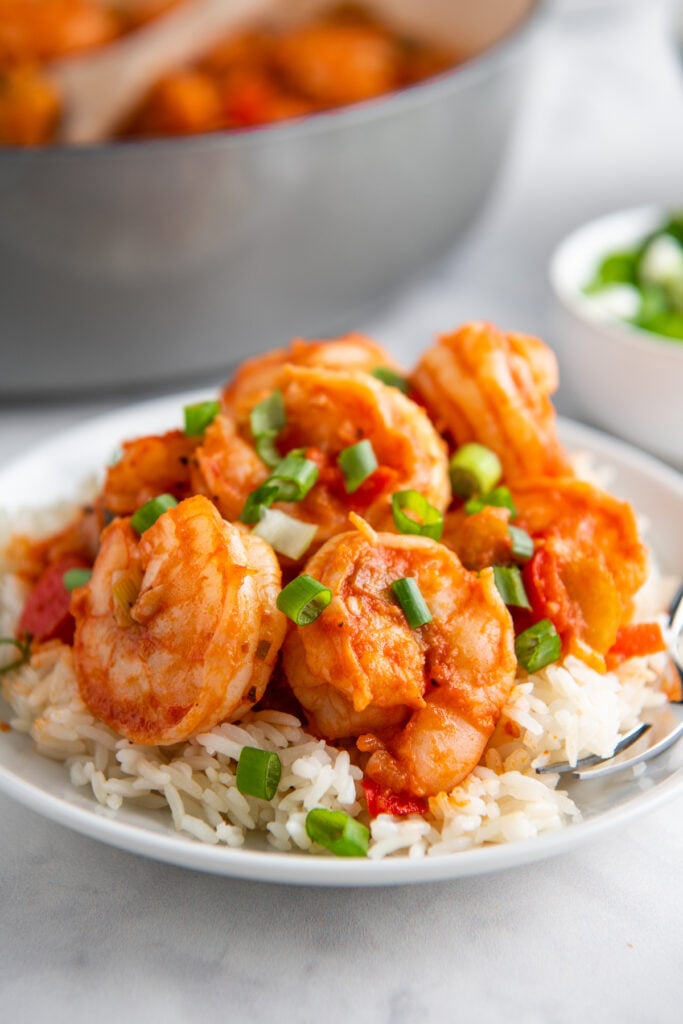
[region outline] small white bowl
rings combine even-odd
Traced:
[[[602,259],[611,252],[635,245],[666,219],[668,209],[650,206],[620,212],[595,220],[573,232],[559,245],[551,260],[550,277],[555,299],[556,346],[562,390],[575,416],[617,435],[683,469],[683,342],[668,340],[624,322],[609,314],[583,293]]]

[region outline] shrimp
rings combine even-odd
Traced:
[[[328,740],[357,736],[357,747],[370,754],[365,770],[367,775],[391,790],[425,796],[451,790],[477,766],[515,679],[516,665],[512,620],[494,584],[493,570],[487,568],[479,576],[464,569],[454,552],[428,538],[371,531],[368,526],[332,537],[308,562],[304,571],[332,590],[332,602],[312,624],[290,629],[283,648],[283,667],[292,690],[309,716],[309,724]],[[418,629],[410,629],[402,609],[390,598],[390,584],[401,577],[414,577],[434,619]]]
[[[396,85],[400,66],[399,62],[400,48],[382,26],[368,22],[326,21],[322,19],[289,30],[282,35],[273,56],[275,67],[289,88],[323,107],[339,106],[374,98],[392,90]]]
[[[463,507],[449,510],[444,517],[442,542],[456,553],[466,568],[475,571],[494,565],[506,565],[512,561],[512,537],[509,529],[510,511],[506,508],[485,506],[481,511],[473,514],[467,514]]]
[[[147,435],[123,443],[120,458],[108,467],[100,499],[105,508],[115,515],[129,515],[147,501],[162,493],[170,493],[179,500],[191,494],[191,472],[190,459],[199,443],[200,438],[187,436],[180,430],[173,430],[161,435]]]
[[[272,381],[283,396],[286,422],[276,441],[282,454],[293,449],[304,449],[307,458],[318,463],[319,480],[302,501],[275,504],[292,517],[317,525],[316,546],[347,528],[349,511],[360,512],[376,528],[392,528],[391,492],[412,488],[419,491],[442,512],[451,500],[446,449],[423,410],[401,392],[362,372],[343,372],[285,364]],[[225,416],[208,428],[203,446],[195,452],[197,464],[206,486],[204,493],[211,496],[226,519],[238,516],[250,492],[267,478],[269,470],[258,461],[252,441],[248,442]],[[341,451],[365,438],[371,442],[379,466],[353,494],[347,494],[342,473],[336,461]],[[194,486],[202,488],[199,476]]]
[[[585,644],[599,654],[603,654],[614,644],[618,629],[632,617],[634,596],[647,577],[647,551],[640,538],[637,524],[632,507],[587,482],[571,479],[537,479],[519,483],[512,492],[517,514],[514,523],[529,533],[535,540],[535,554],[524,570],[525,583],[536,617],[550,617],[566,644]]]
[[[204,494],[215,504],[225,519],[231,522],[238,520],[243,509],[246,497],[266,480],[269,471],[252,446],[237,434],[234,422],[226,416],[218,415],[207,429],[201,444],[196,450],[190,464],[190,480],[192,492]]]
[[[551,350],[537,338],[517,333],[504,333],[489,323],[470,323],[452,334],[443,336],[423,354],[412,376],[412,382],[438,430],[447,435],[455,446],[474,440],[492,449],[500,458],[505,478],[510,482],[525,477],[571,475],[569,462],[557,436],[554,410],[549,396],[556,390],[558,380],[556,360]]]
[[[283,366],[289,363],[300,366],[341,371],[351,371],[362,370],[369,373],[380,367],[385,367],[401,372],[397,363],[378,343],[360,333],[353,333],[335,339],[310,341],[295,338],[287,348],[276,349],[242,363],[237,371],[222,393],[222,401],[225,411],[233,417],[241,430],[248,428],[250,410],[259,402],[269,396],[277,385],[277,378]]]
[[[223,521],[214,506],[203,496],[192,496],[164,513],[139,537],[127,519],[116,519],[105,529],[90,581],[73,592],[71,610],[75,620],[74,659],[81,698],[95,715],[132,742],[149,745],[177,743],[224,720],[238,718],[262,697],[284,636],[285,619],[275,606],[282,579],[275,555],[266,543]]]

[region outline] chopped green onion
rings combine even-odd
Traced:
[[[548,619],[543,619],[519,635],[515,641],[515,652],[519,663],[530,673],[535,672],[559,659],[561,652],[561,640],[552,622]]]
[[[506,605],[516,607],[531,608],[524,586],[520,571],[516,566],[511,567],[493,566],[495,584]]]
[[[269,467],[274,467],[281,461],[282,457],[275,444],[276,434],[272,433],[265,433],[254,439],[256,450],[263,463]]]
[[[521,561],[528,561],[532,556],[534,552],[534,540],[524,529],[510,525],[508,527],[510,537],[512,542],[511,553],[513,557]]]
[[[84,568],[72,568],[64,572],[63,577],[63,583],[66,590],[70,593],[77,588],[88,583],[92,575],[92,570]]]
[[[281,760],[276,753],[249,746],[244,746],[241,751],[238,762],[236,776],[236,785],[240,793],[270,801],[275,796],[281,776],[282,768]]]
[[[423,495],[414,489],[398,492],[392,494],[392,513],[395,526],[402,534],[412,534],[429,537],[435,540],[440,540],[443,532],[443,516],[438,509],[431,505]],[[418,519],[406,514],[406,510],[415,513]]]
[[[342,811],[331,810],[318,807],[308,812],[305,823],[307,834],[311,840],[338,856],[363,857],[367,855],[370,834],[368,828]]]
[[[477,493],[491,491],[499,481],[502,474],[502,468],[498,456],[491,450],[480,444],[473,442],[461,446],[451,458],[449,467],[452,490],[458,496],[468,498]]]
[[[304,626],[313,622],[330,603],[332,596],[331,590],[306,574],[302,574],[290,582],[279,594],[276,602],[278,609],[290,618],[297,625]]]
[[[372,370],[371,375],[386,385],[396,388],[406,395],[409,390],[409,383],[405,378],[389,367],[380,366]]]
[[[144,533],[148,529],[154,524],[161,515],[169,509],[177,506],[178,502],[172,495],[165,493],[152,499],[137,509],[135,513],[131,516],[130,523],[134,530],[140,534]]]
[[[184,407],[184,432],[186,436],[190,437],[203,435],[206,429],[213,421],[220,411],[220,402],[213,400],[205,401]]]
[[[315,462],[304,457],[304,449],[295,449],[290,452],[278,463],[270,477],[269,481],[277,481],[281,492],[281,501],[300,501],[305,497],[317,481],[319,474],[319,468]]]
[[[316,463],[304,457],[302,449],[296,449],[280,460],[267,480],[247,497],[240,519],[243,523],[250,524],[258,523],[263,517],[267,508],[275,501],[284,501],[289,502],[303,500],[319,478],[319,469]]]
[[[432,615],[420,591],[416,580],[411,577],[405,577],[396,580],[391,584],[391,588],[403,611],[411,629],[415,629],[432,621]]]
[[[0,666],[0,675],[7,673],[22,666],[28,662],[30,658],[31,648],[31,636],[27,634],[22,639],[11,637],[0,637],[0,644],[11,645],[17,648],[19,653],[19,657],[10,662]]]
[[[629,250],[615,252],[605,257],[599,265],[593,280],[587,287],[586,291],[593,291],[614,284],[637,284],[638,276],[638,255],[636,251]]]
[[[270,544],[275,551],[295,560],[299,559],[309,548],[317,531],[317,525],[298,520],[279,510],[266,508],[261,519],[254,528],[252,532]]]
[[[256,449],[263,462],[270,467],[275,467],[281,460],[281,456],[276,447],[275,442],[278,433],[286,424],[286,416],[282,392],[276,389],[265,399],[256,405],[250,412],[250,427],[255,441]]]
[[[240,516],[240,521],[246,524],[257,524],[263,517],[267,509],[279,497],[279,488],[277,483],[267,481],[249,494],[246,500]]]
[[[513,518],[517,513],[512,496],[508,488],[504,486],[501,486],[489,491],[478,494],[470,498],[465,504],[464,508],[466,514],[471,515],[482,511],[484,507],[490,506],[507,508],[510,512]]]
[[[379,466],[370,440],[365,439],[340,451],[337,461],[343,473],[347,493],[354,493]]]
[[[253,435],[257,437],[264,433],[272,431],[276,432],[283,428],[287,422],[282,392],[277,388],[266,398],[253,407],[250,413],[250,424]]]

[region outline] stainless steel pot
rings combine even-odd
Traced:
[[[469,24],[470,46],[486,50],[451,72],[380,100],[251,132],[98,146],[0,151],[0,394],[53,393],[147,384],[223,371],[231,362],[296,336],[328,335],[357,324],[361,311],[412,271],[450,245],[480,208],[498,172],[514,121],[529,60],[529,44],[541,5],[537,0],[453,0],[428,3],[418,8],[438,15],[441,39],[462,41],[463,22]],[[411,4],[403,2],[401,15],[409,21]]]

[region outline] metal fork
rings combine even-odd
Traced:
[[[612,754],[606,758],[595,755],[580,759],[575,765],[564,762],[543,766],[536,769],[539,774],[549,773],[570,774],[574,778],[585,780],[605,777],[657,756],[673,745],[683,734],[683,702],[669,702],[662,706],[647,710],[642,722],[620,738]],[[669,608],[671,635],[669,653],[683,681],[683,584],[677,592]]]

